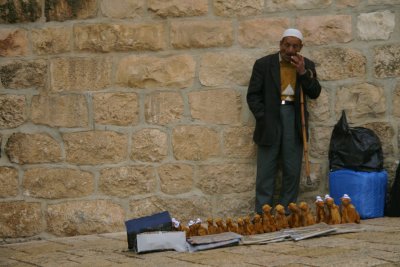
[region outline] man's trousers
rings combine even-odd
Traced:
[[[280,136],[276,143],[270,146],[258,146],[257,153],[256,197],[256,204],[255,211],[262,215],[262,206],[267,203],[272,207],[277,204],[281,204],[287,209],[288,204],[292,202],[296,203],[299,190],[300,177],[301,171],[303,152],[303,145],[295,127],[295,110],[293,105],[282,105],[280,109],[281,125]],[[280,195],[278,203],[273,203],[274,190],[277,173],[278,161],[281,160],[282,168],[282,183]]]

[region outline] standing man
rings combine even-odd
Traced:
[[[300,95],[301,91],[311,99],[317,98],[322,90],[318,81],[314,63],[308,59],[299,54],[303,46],[303,35],[298,29],[286,29],[283,34],[280,43],[280,52],[257,59],[254,65],[248,89],[247,98],[248,105],[256,120],[256,124],[254,132],[253,139],[257,146],[256,206],[255,211],[260,214],[262,213],[262,205],[267,204],[272,205],[278,161],[280,159],[282,163],[282,185],[279,202],[286,208],[290,202],[296,203],[299,189],[303,151],[301,117],[301,103]],[[306,121],[306,127],[308,127],[308,114],[306,106],[306,97],[304,97],[304,110]]]

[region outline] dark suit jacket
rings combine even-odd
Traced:
[[[256,120],[256,125],[253,138],[254,142],[259,145],[270,145],[276,142],[279,134],[281,125],[280,118],[281,93],[280,74],[279,53],[275,53],[256,60],[253,69],[247,93],[247,103]],[[312,99],[317,98],[321,91],[321,87],[318,81],[315,69],[315,64],[310,60],[304,57],[305,63],[305,68],[313,73],[312,77],[308,71],[303,75],[297,75],[295,95],[296,129],[297,129],[299,138],[302,138],[301,123],[300,90],[300,85],[305,95],[304,100],[305,108],[306,128],[308,132],[308,114],[306,102],[306,96]]]

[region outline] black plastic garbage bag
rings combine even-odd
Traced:
[[[389,194],[385,209],[385,214],[386,216],[395,217],[400,217],[400,164],[399,162],[397,169],[395,178]]]
[[[333,171],[341,169],[349,169],[357,171],[364,171],[368,172],[383,171],[383,154],[380,140],[378,136],[370,129],[362,127],[349,127],[346,117],[345,111],[342,111],[342,116],[335,126],[333,130],[330,142],[329,155],[329,160],[330,170]]]

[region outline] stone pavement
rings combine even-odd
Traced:
[[[181,253],[173,251],[137,254],[127,250],[126,232],[52,239],[0,245],[0,266],[152,266],[172,266],[176,267],[211,266],[386,266],[400,266],[400,218],[390,218],[386,217],[367,220],[363,220],[362,224],[367,230],[362,232],[332,235],[308,239],[296,242],[288,241],[263,245],[238,246],[191,253]]]

